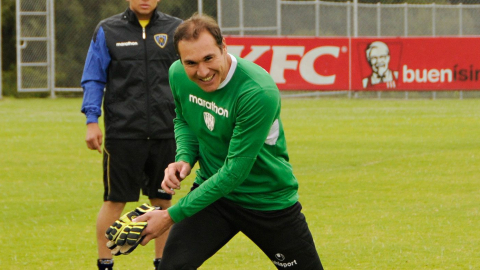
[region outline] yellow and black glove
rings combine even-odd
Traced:
[[[117,256],[122,254],[126,255],[133,251],[144,238],[140,236],[143,231],[147,225],[147,222],[132,222],[132,220],[139,216],[152,211],[162,209],[158,207],[153,207],[147,204],[143,204],[134,210],[123,215],[108,228],[105,235],[108,240],[107,245],[113,255]]]
[[[106,246],[111,249],[111,253],[116,256],[121,255],[127,255],[131,253],[140,243],[143,239],[145,237],[140,235],[146,227],[148,222],[131,222],[124,227],[119,233],[115,241],[109,241]]]

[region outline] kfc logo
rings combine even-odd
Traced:
[[[315,38],[309,39],[300,38],[266,37],[227,37],[228,52],[253,62],[264,68],[271,76],[280,89],[293,90],[291,89],[318,90],[345,89],[349,87],[348,80],[348,75],[349,57],[350,53],[348,39],[333,38],[328,40]]]
[[[396,88],[399,72],[395,70],[391,70],[389,65],[391,59],[390,52],[389,48],[387,44],[381,41],[376,41],[371,43],[367,46],[366,53],[366,57],[372,71],[370,75],[362,80],[363,88],[378,88],[378,87],[390,89],[391,88]]]
[[[315,70],[315,61],[322,57],[327,56],[338,58],[341,51],[341,48],[337,46],[321,46],[306,52],[305,46],[251,46],[251,52],[242,57],[253,62],[254,62],[265,53],[271,51],[272,54],[270,67],[267,67],[271,76],[277,84],[285,84],[287,81],[285,75],[286,70],[298,71],[303,80],[311,84],[318,85],[331,85],[335,83],[336,74],[324,74]],[[244,48],[243,46],[229,46],[229,51],[237,55],[241,55]],[[347,53],[347,49],[345,46],[342,51]],[[288,59],[295,56],[298,59]]]

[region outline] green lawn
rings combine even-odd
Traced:
[[[300,199],[325,269],[480,269],[480,99],[395,100],[327,98],[323,99],[284,99],[282,113],[291,161],[300,184]],[[2,98],[0,102],[0,206],[3,217],[0,222],[1,235],[0,269],[96,269],[95,219],[102,200],[101,155],[85,148],[85,117],[80,113],[81,99],[22,99]],[[199,269],[275,269],[263,253],[243,235],[238,235],[217,254]],[[116,270],[139,269],[153,269],[153,245],[137,248],[131,255],[115,258]],[[184,184],[179,196],[183,196],[192,180],[190,176]],[[128,211],[147,200],[143,197],[140,203],[127,204]]]

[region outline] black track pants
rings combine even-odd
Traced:
[[[276,211],[259,211],[246,209],[239,206],[226,199],[221,199],[194,215],[174,225],[171,230],[166,244],[160,269],[165,270],[196,269],[202,265],[208,258],[212,256],[240,231],[253,241],[268,257],[278,269],[297,269],[314,270],[323,269],[310,232],[304,216],[301,212],[302,207],[299,202],[288,208]],[[244,261],[247,269],[248,261]]]

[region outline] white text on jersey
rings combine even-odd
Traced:
[[[219,107],[213,102],[209,102],[190,94],[189,97],[189,101],[196,104],[211,110],[217,114],[221,116],[223,116],[227,118],[229,117],[229,111],[221,107]]]

